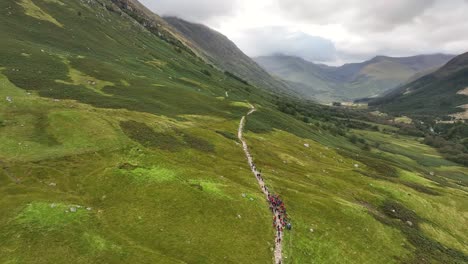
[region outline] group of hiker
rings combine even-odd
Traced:
[[[270,194],[269,188],[265,186],[264,181],[261,174],[261,170],[257,170],[256,166],[252,161],[251,168],[260,184],[263,192],[266,194],[269,205],[269,207],[273,214],[273,226],[277,232],[277,243],[280,243],[282,236],[284,228],[291,231],[292,226],[288,218],[284,202],[280,199],[279,195]]]
[[[282,201],[278,195],[270,195],[270,193],[268,193],[268,200],[270,205],[270,209],[272,212],[274,216],[273,217],[273,226],[276,230],[277,232],[278,242],[281,242],[282,233],[284,229],[291,230],[292,226],[288,218],[285,206],[283,201]]]
[[[238,137],[241,142],[251,169],[255,176],[270,206],[270,208],[273,214],[273,226],[276,230],[275,249],[275,264],[282,264],[282,245],[283,229],[291,230],[292,226],[288,218],[286,211],[285,206],[283,202],[278,195],[272,195],[266,186],[263,179],[261,170],[258,170],[248,149],[247,143],[245,141],[242,136],[243,128],[245,124],[245,115],[241,120],[239,127],[238,133]],[[251,109],[247,115],[249,115],[255,111],[255,109],[251,104]]]

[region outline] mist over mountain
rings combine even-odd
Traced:
[[[436,54],[432,55],[422,55],[400,58],[384,56],[378,56],[368,61],[360,63],[351,63],[338,67],[334,67],[321,64],[316,64],[301,58],[283,55],[277,55],[254,58],[258,63],[273,75],[283,79],[296,91],[304,96],[324,102],[337,101],[351,101],[355,99],[366,97],[374,97],[384,93],[401,85],[419,74],[425,74],[442,66],[454,56],[441,54]]]

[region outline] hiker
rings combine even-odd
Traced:
[[[292,228],[292,224],[290,223],[288,223],[286,227],[287,227],[288,230],[291,230]]]

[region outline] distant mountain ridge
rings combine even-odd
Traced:
[[[331,101],[335,100],[344,101],[365,97],[374,97],[397,87],[403,84],[415,76],[423,72],[434,71],[454,57],[453,55],[437,54],[431,55],[422,55],[398,58],[385,56],[378,56],[370,60],[360,63],[351,63],[338,67],[334,67],[321,64],[316,64],[298,57],[283,55],[266,56],[254,58],[256,61],[269,72],[287,81],[290,86],[302,95],[322,101]]]
[[[450,114],[454,114],[461,119],[467,119],[466,110],[468,107],[468,52],[454,58],[438,70],[400,87],[392,91],[383,97],[372,100],[369,104],[388,112],[417,116],[442,117]]]
[[[236,75],[259,87],[267,88],[274,91],[286,93],[290,93],[294,92],[282,81],[273,77],[253,60],[242,52],[232,41],[222,34],[204,25],[186,21],[176,17],[164,17],[162,18],[189,41],[192,48],[198,51],[208,61],[223,70],[231,72]]]

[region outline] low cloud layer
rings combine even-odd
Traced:
[[[414,19],[423,14],[426,10],[434,5],[437,0],[398,0],[386,1],[364,0],[349,0],[345,1],[339,0],[317,0],[313,1],[301,0],[275,0],[284,12],[284,14],[292,19],[307,21],[311,23],[326,24],[338,24],[346,22],[346,26],[366,31],[383,31],[390,30],[400,25],[411,23]]]
[[[187,20],[206,24],[226,35],[235,42],[248,55],[255,56],[279,53],[299,56],[309,60],[334,64],[366,60],[377,55],[400,56],[434,53],[458,54],[468,51],[468,0],[398,0],[386,1],[364,0],[245,0],[142,0],[142,2],[160,15],[175,15]]]
[[[152,10],[161,15],[176,16],[184,18],[191,21],[195,21],[199,22],[203,21],[207,21],[225,16],[232,15],[238,5],[238,1],[234,0],[159,0],[139,0],[145,5]]]
[[[290,31],[286,28],[278,27],[268,27],[264,28],[258,28],[245,31],[243,34],[234,40],[241,49],[252,57],[271,55],[272,54],[279,54],[295,56],[304,58],[308,60],[321,62],[334,61],[336,54],[336,49],[331,41],[323,38],[309,35],[302,32],[296,32]]]

